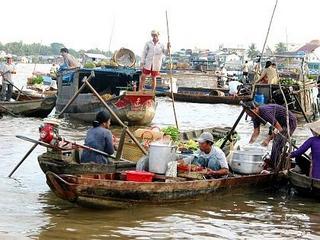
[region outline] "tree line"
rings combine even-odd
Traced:
[[[0,41],[0,51],[4,51],[11,54],[19,56],[36,56],[41,55],[45,56],[60,55],[60,49],[66,46],[63,45],[65,44],[55,42],[50,44],[51,45],[44,45],[40,43],[34,43],[28,44],[24,43],[21,41],[18,42],[11,42],[4,44],[3,45]],[[95,48],[96,49],[82,50],[76,51],[75,49],[69,48],[68,47],[69,52],[76,57],[80,57],[84,52],[96,53],[103,54],[107,56],[111,56],[112,52],[108,52]]]

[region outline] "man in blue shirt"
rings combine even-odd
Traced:
[[[192,163],[203,167],[211,169],[210,175],[216,176],[218,177],[225,176],[229,174],[229,170],[228,165],[225,154],[224,153],[221,149],[213,145],[214,142],[212,134],[208,132],[203,132],[200,136],[198,140],[200,151],[198,155],[193,159]]]

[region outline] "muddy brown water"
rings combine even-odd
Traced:
[[[42,123],[41,119],[31,118],[18,118],[4,117],[0,122],[0,239],[154,239],[306,239],[320,239],[320,202],[309,198],[302,198],[296,195],[288,193],[287,189],[251,189],[220,193],[201,201],[158,206],[135,206],[129,209],[113,210],[95,210],[83,208],[61,200],[54,195],[46,184],[44,175],[41,171],[35,158],[46,150],[39,146],[35,150],[16,172],[11,179],[6,177],[33,144],[15,138],[15,135],[23,135],[36,139],[38,138],[38,127]],[[180,128],[184,130],[197,129],[218,126],[231,126],[242,109],[237,106],[182,103],[176,103],[177,112]],[[153,124],[161,127],[175,124],[170,100],[165,98],[159,98],[157,110]],[[62,122],[60,134],[65,138],[82,142],[89,126],[78,123]],[[252,123],[242,118],[237,130],[241,137],[240,144],[247,144],[252,128]],[[299,145],[311,133],[300,124],[294,135]],[[113,132],[119,132],[119,128],[113,127]],[[267,129],[261,131],[266,134]],[[34,66],[28,66],[32,70]]]
[[[98,210],[86,209],[60,200],[52,193],[46,184],[44,175],[41,171],[36,160],[37,155],[45,151],[43,147],[38,147],[16,172],[10,180],[7,175],[33,144],[14,138],[17,134],[38,138],[38,128],[41,123],[41,119],[4,117],[0,122],[0,144],[1,148],[0,167],[0,239],[151,239],[254,239],[259,238],[292,239],[296,238],[307,239],[320,239],[320,215],[319,211],[320,203],[314,200],[290,194],[285,190],[276,190],[250,189],[221,193],[204,200],[188,203],[159,206],[136,206],[128,209],[116,210]],[[242,109],[236,106],[180,103],[176,103],[178,118],[182,130],[215,126],[231,126]],[[158,100],[157,112],[153,124],[161,127],[174,123],[170,99],[162,98]],[[61,134],[68,139],[82,142],[88,127],[79,123],[72,123],[64,122],[61,127]],[[241,137],[240,143],[247,143],[253,125],[243,118],[237,129]],[[310,134],[301,124],[297,129],[295,137],[300,142]]]

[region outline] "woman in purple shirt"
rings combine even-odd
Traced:
[[[311,169],[311,177],[316,179],[320,179],[320,121],[318,121],[307,125],[311,130],[314,136],[305,141],[302,146],[301,146],[295,151],[291,153],[290,157],[294,158],[299,157],[303,154],[310,148],[311,148],[312,160]]]
[[[280,158],[283,148],[286,144],[287,140],[280,135],[287,137],[287,129],[286,108],[280,105],[276,104],[268,104],[261,106],[257,106],[253,103],[247,103],[246,105],[250,108],[252,112],[246,111],[248,115],[252,118],[254,129],[249,143],[254,143],[258,137],[260,133],[260,126],[262,122],[260,118],[257,115],[277,129],[281,134],[275,134],[273,141],[272,149],[270,158],[272,162],[272,167],[276,168],[280,160]],[[296,128],[297,124],[296,118],[294,114],[289,111],[288,116],[289,114],[289,132],[291,136]],[[263,143],[263,145],[267,145],[271,138],[270,136],[268,140],[267,138]],[[251,113],[254,112],[255,114]]]

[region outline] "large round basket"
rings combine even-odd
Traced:
[[[135,65],[136,61],[135,54],[130,50],[125,48],[121,48],[121,49],[115,52],[113,56],[113,59],[116,64],[117,62],[117,65],[125,67],[131,67]]]

